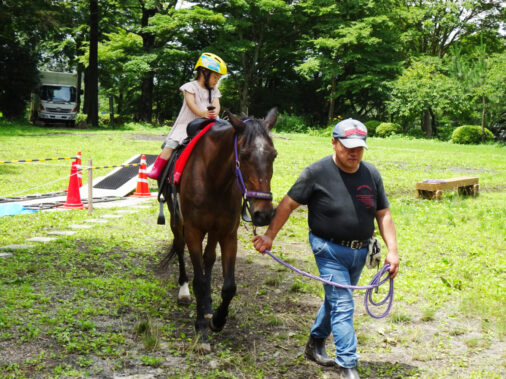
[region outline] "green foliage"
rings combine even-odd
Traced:
[[[377,137],[385,138],[395,134],[401,134],[402,132],[402,126],[398,124],[394,123],[382,123],[377,126],[377,127],[375,132]]]
[[[307,124],[302,117],[292,114],[282,113],[278,115],[278,119],[275,125],[275,132],[297,133],[301,133],[306,132],[308,128]]]
[[[369,120],[364,123],[367,129],[368,135],[370,137],[374,136],[376,132],[376,128],[382,123],[381,121],[373,120]]]
[[[409,128],[406,134],[407,136],[417,138],[425,138],[425,134],[423,130],[420,128],[411,128],[410,130]]]
[[[485,138],[483,138],[482,128],[478,125],[464,125],[455,129],[452,134],[451,141],[458,144],[478,144],[482,142],[493,141],[494,137],[491,131],[486,128],[484,130]]]
[[[30,47],[16,41],[6,40],[2,36],[0,39],[0,67],[3,67],[0,71],[0,110],[5,118],[18,118],[24,116],[26,105],[30,97],[31,92],[35,87],[38,81],[37,70],[37,59]]]

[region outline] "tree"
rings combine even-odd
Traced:
[[[392,85],[391,90],[391,100],[387,103],[389,112],[397,119],[401,120],[405,130],[413,126],[414,120],[420,120],[420,125],[427,138],[431,138],[433,134],[437,134],[436,120],[446,115],[465,114],[469,113],[470,98],[459,81],[444,74],[441,59],[433,57],[425,57],[414,61]]]
[[[452,49],[449,59],[450,74],[456,78],[470,96],[474,109],[479,110],[481,127],[484,136],[487,112],[491,122],[498,118],[504,108],[506,97],[504,89],[506,84],[506,67],[505,63],[506,53],[491,55],[487,52],[486,45],[482,43],[469,55],[463,55],[459,48]]]
[[[85,89],[88,95],[87,100],[87,122],[92,125],[98,126],[98,33],[99,13],[98,0],[89,0],[89,13],[90,17],[89,20],[90,32],[89,55],[89,64],[86,70],[86,84]]]
[[[293,41],[298,37],[298,31],[294,26],[294,20],[290,13],[293,9],[292,1],[276,0],[258,0],[228,1],[213,0],[199,2],[201,7],[223,15],[227,19],[222,29],[215,29],[217,40],[213,47],[213,51],[224,59],[229,66],[229,79],[233,84],[230,88],[238,98],[240,111],[245,114],[249,114],[252,106],[257,110],[256,99],[252,99],[252,94],[261,88],[274,83],[272,72],[284,71],[291,62],[287,58],[288,50],[294,51]]]
[[[37,42],[57,26],[56,18],[58,14],[57,10],[49,0],[5,0],[0,2],[0,110],[5,117],[13,118],[22,116],[26,108],[26,102],[30,97],[30,93],[36,86],[38,82],[37,69],[38,54],[37,49]]]
[[[404,47],[407,55],[428,55],[442,57],[447,53],[450,47],[465,37],[474,35],[479,31],[489,31],[497,36],[499,23],[504,20],[505,9],[499,0],[480,0],[472,1],[450,0],[446,1],[434,0],[422,1],[402,0],[396,11],[397,15],[396,22],[403,32],[401,37],[404,42]]]
[[[306,0],[300,3],[312,26],[304,36],[307,55],[302,63],[298,67],[298,71],[307,77],[320,73],[323,79],[321,91],[326,91],[329,104],[328,111],[328,119],[332,121],[335,113],[361,118],[378,117],[383,113],[388,92],[387,83],[395,78],[400,71],[399,41],[395,26],[389,18],[390,9],[393,3],[389,1],[376,2],[369,0],[364,0],[353,2],[336,2],[329,0]]]

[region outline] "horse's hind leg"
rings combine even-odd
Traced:
[[[189,250],[194,272],[193,289],[196,299],[197,318],[195,323],[195,327],[197,334],[200,339],[200,349],[206,352],[210,352],[210,345],[208,339],[207,332],[208,322],[205,318],[206,299],[209,295],[209,285],[207,284],[204,263],[202,253],[202,249],[203,233],[196,229],[185,227],[185,238]]]
[[[205,282],[206,286],[204,300],[204,317],[209,320],[212,318],[212,306],[211,287],[211,283],[212,271],[216,258],[216,247],[218,242],[216,237],[213,233],[209,233],[206,246],[203,257],[204,263],[204,270]]]
[[[220,241],[220,244],[222,256],[222,265],[224,281],[221,294],[223,300],[216,310],[210,323],[210,328],[214,331],[221,331],[223,328],[227,320],[229,306],[232,299],[236,294],[235,271],[235,267],[237,248],[237,237],[236,233],[230,233],[224,240]]]

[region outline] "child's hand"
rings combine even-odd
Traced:
[[[215,112],[215,110],[207,110],[205,113],[205,118],[208,118],[215,119],[217,116]]]
[[[206,114],[206,118],[210,118],[214,119],[218,116],[216,114],[215,107],[213,106],[208,106],[207,109]]]

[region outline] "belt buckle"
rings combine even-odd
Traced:
[[[351,240],[350,247],[353,249],[360,249],[362,246],[362,242],[357,240],[353,240],[352,242]]]

